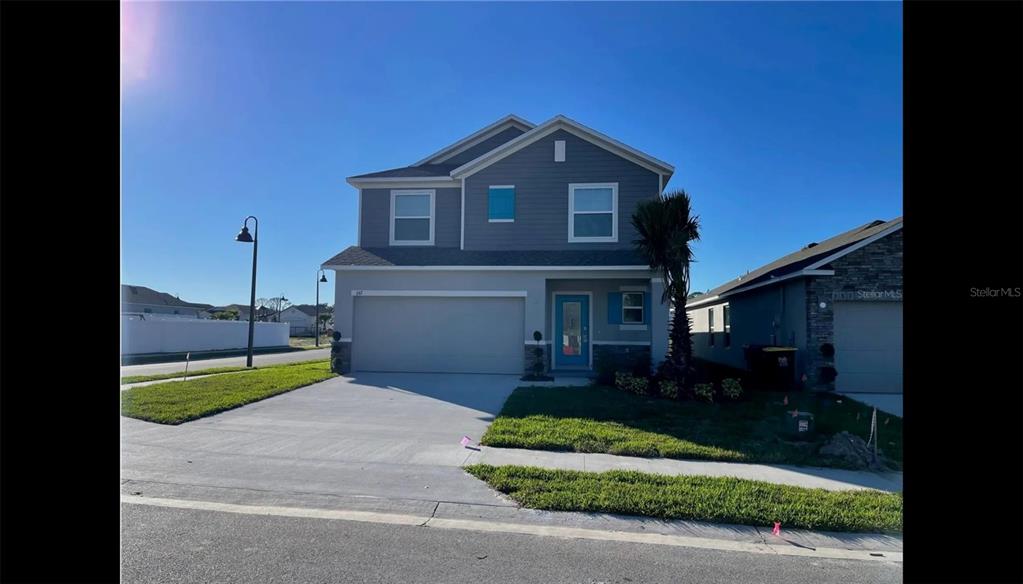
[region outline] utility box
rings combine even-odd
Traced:
[[[794,416],[791,412],[786,412],[785,416],[785,428],[788,434],[797,439],[807,439],[814,434],[814,414],[807,412],[799,412],[797,411]]]

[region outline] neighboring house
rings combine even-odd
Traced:
[[[666,353],[668,306],[660,302],[664,284],[634,250],[635,231],[629,220],[638,202],[657,197],[674,172],[673,166],[560,115],[537,126],[512,114],[409,166],[347,178],[359,195],[358,243],[325,262],[322,267],[336,271],[335,330],[341,334],[349,369],[377,371],[502,373],[522,374],[533,361],[534,331],[541,332],[546,363],[556,371],[589,372],[604,353],[644,353],[658,359]]]
[[[126,285],[121,285],[121,314],[161,315],[163,317],[204,318],[206,309],[213,307],[209,304],[193,303],[183,301],[173,295],[142,286]]]
[[[812,386],[821,367],[832,363],[838,373],[834,386],[839,392],[902,393],[902,216],[889,221],[873,221],[819,243],[812,244],[688,301],[686,308],[692,322],[694,356],[739,368],[746,368],[743,345],[779,345],[797,348],[795,369],[798,378],[804,373]],[[819,348],[827,342],[834,346],[834,358],[825,357]]]
[[[233,304],[222,306],[212,306],[206,310],[207,314],[211,316],[223,312],[236,312],[238,316],[236,320],[249,320],[249,305]],[[270,321],[276,318],[276,312],[268,308],[263,308],[257,307],[256,312],[256,321]]]
[[[280,316],[280,322],[286,322],[290,324],[291,336],[315,335],[315,321],[317,314],[317,310],[316,305],[293,305],[283,311]],[[331,313],[331,308],[325,305],[321,305],[319,311],[321,317],[325,315],[329,316]]]

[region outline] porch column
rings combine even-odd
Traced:
[[[664,284],[662,278],[650,278],[650,284],[652,311],[650,322],[651,332],[651,362],[655,368],[663,361],[668,349],[668,334],[667,330],[669,319],[669,303],[661,303],[661,298],[664,291]],[[685,306],[676,309],[685,310]]]

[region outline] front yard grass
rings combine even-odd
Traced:
[[[842,467],[842,461],[818,454],[821,445],[833,434],[845,430],[866,440],[869,435],[871,410],[869,406],[841,396],[820,397],[797,391],[787,393],[751,392],[744,401],[716,404],[687,401],[674,401],[630,394],[612,387],[595,386],[578,388],[521,387],[515,390],[481,440],[486,446],[614,454],[631,456]],[[902,464],[902,418],[878,412],[880,448],[897,468]],[[815,414],[816,439],[804,442],[789,441],[784,434],[783,415],[794,409]],[[788,405],[782,404],[785,394],[789,399]]]
[[[903,501],[901,494],[868,490],[834,491],[811,489],[726,477],[668,476],[628,471],[591,472],[541,469],[537,467],[474,465],[464,469],[526,507],[544,510],[619,514],[749,525],[770,528],[776,520],[785,528],[878,533],[902,533]]]
[[[138,375],[121,377],[120,382],[121,385],[143,382],[184,377],[184,371],[170,373],[146,375]],[[240,366],[234,367],[225,367],[194,370],[188,372],[189,377],[201,375],[209,375],[225,373],[229,373],[248,370],[248,368]],[[258,369],[254,367],[251,369]]]
[[[178,424],[231,409],[318,382],[336,376],[330,369],[328,360],[276,366],[253,371],[245,375],[221,375],[186,381],[174,381],[129,389],[121,392],[121,412],[123,416],[165,424]]]

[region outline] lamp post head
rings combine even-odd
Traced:
[[[319,280],[319,282],[324,283],[328,282],[327,281],[325,274],[323,275],[321,275],[321,277]]]
[[[236,237],[236,241],[249,243],[253,242],[253,238],[249,232],[247,225],[243,225],[241,230]]]

